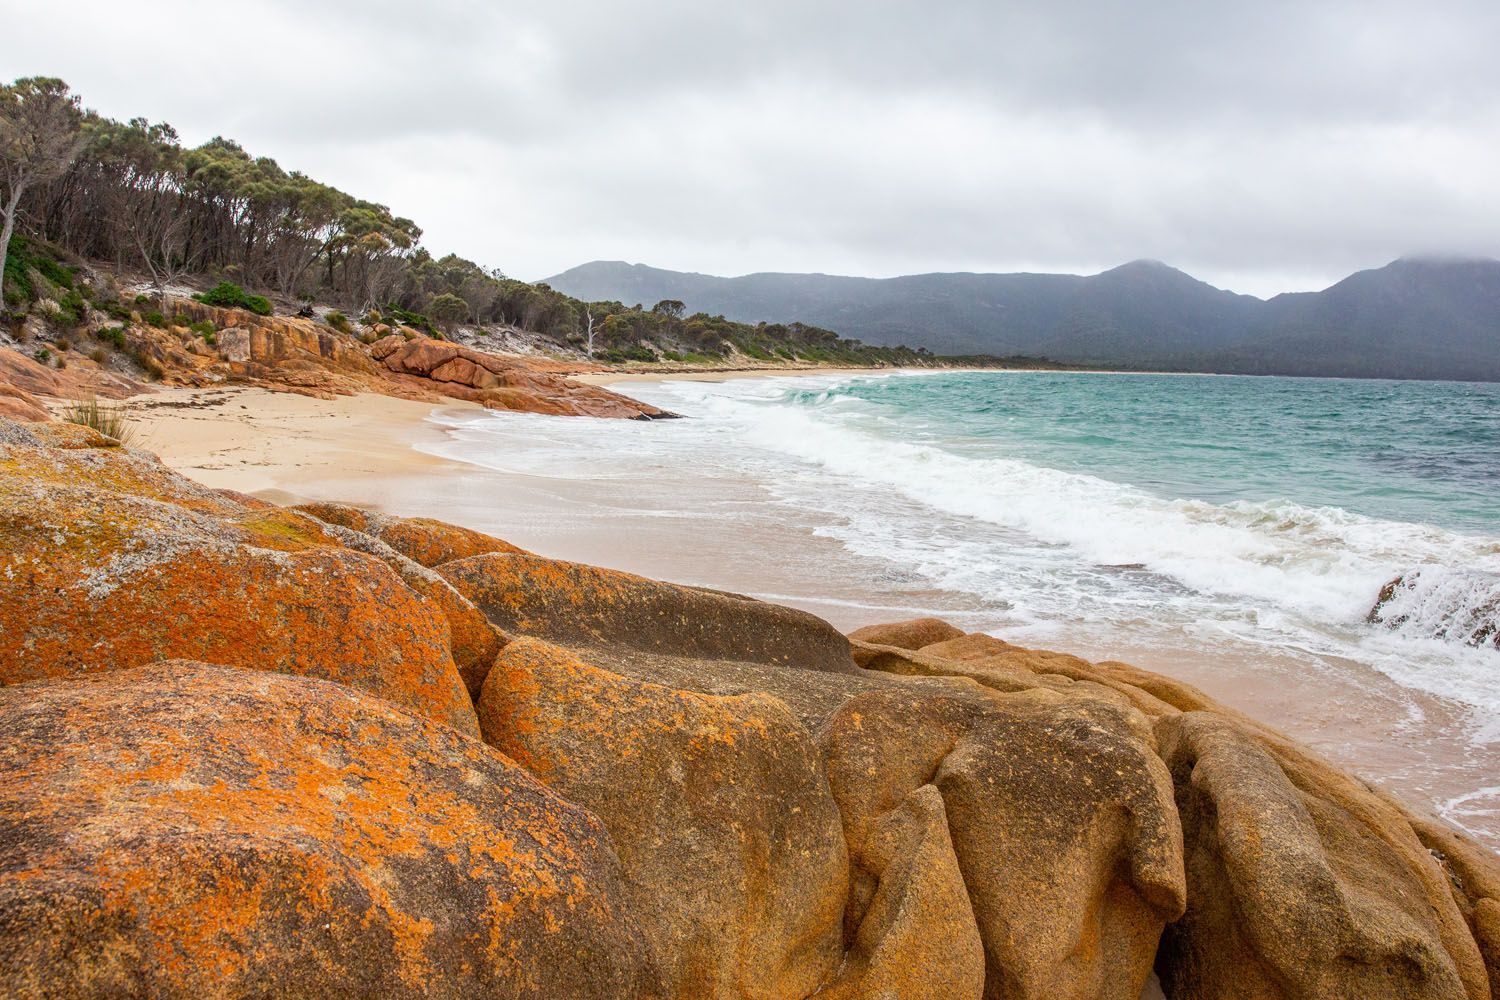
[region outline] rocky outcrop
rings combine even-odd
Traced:
[[[850,640],[875,645],[891,646],[903,649],[914,650],[941,642],[962,637],[965,633],[950,624],[935,618],[925,617],[897,623],[874,625],[855,630],[849,634]]]
[[[668,997],[808,997],[833,975],[841,960],[848,863],[838,814],[816,744],[781,702],[765,694],[714,697],[628,679],[537,639],[518,639],[505,648],[478,701],[484,740],[533,772],[566,798],[587,808],[605,823],[619,852],[627,893]]]
[[[0,689],[0,940],[0,992],[9,997],[490,996],[611,1000],[652,994],[635,926],[620,906],[619,867],[606,834],[594,816],[557,796],[509,760],[448,727],[419,720],[378,699],[332,683],[178,661],[107,675]]]
[[[1334,787],[1298,787],[1274,757],[1228,720],[1205,712],[1190,712],[1166,722],[1164,750],[1177,782],[1179,808],[1189,849],[1189,908],[1183,920],[1168,930],[1159,965],[1164,986],[1172,997],[1254,996],[1272,998],[1356,996],[1376,1000],[1463,997],[1484,1000],[1490,992],[1482,958],[1443,880],[1438,862],[1422,848],[1409,822],[1395,809],[1375,817],[1347,799]]]
[[[406,327],[367,345],[360,338],[312,318],[259,315],[248,310],[211,306],[188,297],[168,297],[159,304],[167,319],[163,325],[152,325],[139,318],[118,327],[98,326],[147,377],[170,385],[209,386],[244,384],[324,398],[368,392],[426,401],[464,400],[495,409],[554,415],[648,420],[674,416],[645,403],[565,377],[567,373],[598,368],[527,356],[496,354],[424,336]],[[0,418],[46,420],[43,399],[122,398],[148,389],[144,385],[109,373],[83,354],[70,354],[67,370],[45,367],[15,352],[0,347]]]
[[[984,997],[1136,1000],[1149,976],[1162,927],[1182,914],[1185,902],[1181,831],[1174,811],[1170,775],[1156,754],[1151,732],[1140,715],[1102,700],[1068,698],[1040,689],[997,698],[970,690],[944,696],[895,688],[854,697],[831,719],[825,731],[830,780],[856,866],[849,918],[857,927],[880,889],[883,841],[878,832],[911,797],[929,788],[942,800],[953,853],[964,882],[985,956]]]
[[[44,365],[9,348],[0,348],[0,418],[27,421],[44,421],[51,418],[44,401],[92,398],[120,399],[140,391],[142,387],[130,381],[104,372],[96,365],[86,359],[78,358],[66,369],[57,369]]]
[[[1441,567],[1432,567],[1425,570],[1413,570],[1390,581],[1381,590],[1367,617],[1367,622],[1421,637],[1463,641],[1468,645],[1500,648],[1500,574],[1478,570],[1451,570]]]
[[[636,419],[658,419],[672,415],[646,404],[597,387],[585,385],[539,369],[521,358],[497,355],[443,341],[390,335],[369,346],[371,355],[406,384],[429,388],[452,397],[479,403],[489,408],[557,415]]]
[[[524,554],[485,554],[445,564],[439,570],[501,629],[587,646],[613,646],[708,659],[724,658],[816,670],[853,671],[848,641],[826,623],[806,613],[737,595],[663,583],[620,572]]]
[[[814,616],[739,596],[543,558],[476,531],[329,503],[291,510],[199,486],[81,426],[0,421],[0,798],[0,993],[22,997],[328,995],[678,998],[988,998],[1008,1000],[1136,1000],[1153,972],[1172,999],[1500,998],[1500,863],[1491,851],[1340,772],[1281,735],[1160,674],[1016,645],[931,619],[868,628],[847,639]]]
[[[12,435],[0,448],[0,543],[0,577],[6,585],[0,605],[0,684],[129,668],[161,659],[188,658],[335,680],[372,692],[410,710],[470,732],[478,725],[450,648],[450,629],[441,609],[406,585],[383,561],[340,545],[311,519],[281,510],[239,509],[229,498],[179,479],[146,456],[129,454],[79,427],[68,437],[86,447],[48,448],[37,435]]]
[[[502,540],[479,532],[427,518],[408,518],[394,517],[375,511],[344,504],[321,502],[302,505],[297,508],[328,523],[339,525],[377,538],[405,556],[428,568],[472,556],[493,553],[524,553],[522,549]]]

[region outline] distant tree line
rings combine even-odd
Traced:
[[[744,324],[702,314],[686,316],[683,302],[668,299],[650,308],[616,302],[584,303],[540,284],[522,282],[452,254],[436,259],[420,244],[421,228],[386,207],[340,191],[220,137],[187,149],[172,126],[138,117],[122,123],[86,110],[61,79],[26,77],[0,89],[0,268],[17,229],[81,257],[147,275],[158,291],[187,276],[209,276],[293,299],[322,300],[362,315],[375,310],[430,327],[503,324],[543,334],[613,360],[690,359],[722,355],[732,346],[755,358],[911,361],[926,355],[903,348],[870,348],[826,330],[797,324]]]

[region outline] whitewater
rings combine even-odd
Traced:
[[[552,519],[593,520],[603,537],[651,539],[615,547],[621,568],[661,572],[661,547],[699,545],[710,537],[723,558],[695,563],[684,582],[737,588],[807,606],[842,625],[931,612],[1014,641],[1164,669],[1256,708],[1256,701],[1336,756],[1390,755],[1398,780],[1422,786],[1440,812],[1484,835],[1500,829],[1500,651],[1482,627],[1500,611],[1500,387],[1472,384],[1059,373],[988,372],[645,382],[614,386],[685,419],[647,423],[445,413],[446,440],[431,451],[536,483],[575,484]],[[1382,589],[1400,576],[1407,581],[1371,619]],[[1320,702],[1299,719],[1299,696]]]

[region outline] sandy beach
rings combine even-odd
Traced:
[[[132,398],[125,404],[139,429],[135,446],[157,453],[167,465],[205,484],[282,501],[301,497],[298,484],[331,478],[343,479],[416,477],[460,466],[414,449],[415,444],[442,436],[422,421],[436,408],[431,404],[371,394],[323,399],[253,388],[169,389]],[[455,400],[453,409],[479,409]]]

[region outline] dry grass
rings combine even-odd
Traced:
[[[138,428],[128,417],[128,411],[122,406],[103,405],[97,399],[74,401],[62,413],[62,418],[66,421],[85,426],[117,441],[124,447],[128,447],[136,440]]]

